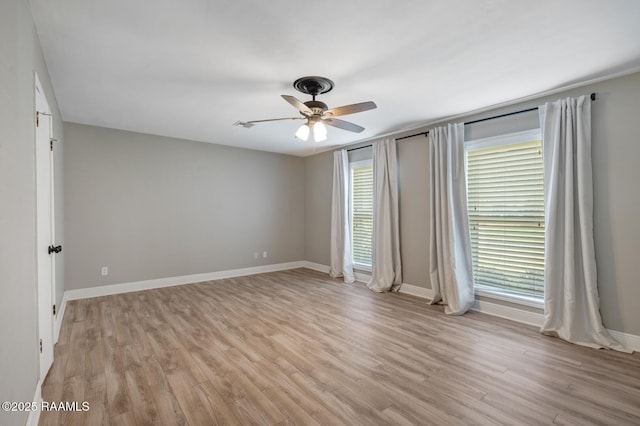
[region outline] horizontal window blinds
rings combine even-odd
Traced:
[[[352,218],[353,234],[352,238],[353,248],[353,259],[354,263],[371,266],[372,260],[372,249],[373,211],[373,169],[371,166],[352,168]]]
[[[542,146],[541,140],[467,151],[468,204],[473,263],[474,281],[476,285],[489,287],[508,292],[539,298],[543,298],[544,262],[544,202]]]

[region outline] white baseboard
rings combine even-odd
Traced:
[[[433,299],[433,292],[431,289],[414,285],[403,283],[399,289],[399,293],[406,294],[422,298],[429,299]]]
[[[330,271],[330,267],[329,266],[316,263],[307,261],[303,261],[303,267],[309,269],[314,270],[320,272],[327,273],[327,275]]]
[[[117,284],[65,291],[65,298],[68,300],[73,300],[104,296],[138,291],[158,288],[189,284],[206,281],[223,279],[291,269],[300,268],[306,266],[304,261],[292,262],[254,267],[182,276],[147,280],[127,283]]]
[[[491,302],[478,300],[476,299],[471,309],[475,311],[488,314],[494,316],[499,317],[533,326],[541,327],[544,320],[544,315],[540,312],[534,312]]]
[[[628,349],[633,351],[640,352],[640,336],[622,332],[614,330],[608,329],[611,336],[616,340],[622,344]]]
[[[369,274],[358,272],[354,272],[355,281],[367,284],[370,280],[371,279],[371,275]]]
[[[331,271],[329,266],[307,261],[303,261],[302,267],[320,272],[327,273],[327,274]],[[369,274],[358,272],[354,272],[355,281],[366,283],[370,280],[371,276]]]
[[[40,407],[42,407],[42,394],[41,396],[42,385],[43,381],[39,380],[36,387],[35,393],[33,399],[33,403],[35,403],[38,409],[29,412],[26,423],[27,426],[37,426],[39,421],[40,413]]]

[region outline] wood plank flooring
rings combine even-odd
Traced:
[[[43,401],[89,401],[90,409],[85,412],[42,412],[40,425],[212,425],[217,424],[376,425],[383,424],[406,425],[527,425],[546,424],[569,425],[640,425],[640,356],[580,347],[538,333],[535,328],[474,312],[459,317],[445,316],[441,307],[427,305],[424,300],[405,295],[372,293],[361,284],[349,285],[314,271],[299,269],[69,302],[55,354],[55,361],[43,386]]]

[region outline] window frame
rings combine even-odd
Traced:
[[[349,162],[349,216],[351,232],[350,235],[350,240],[352,256],[352,260],[354,269],[370,272],[372,271],[372,265],[365,264],[356,262],[353,257],[353,240],[354,232],[353,209],[353,170],[359,168],[371,167],[373,170],[373,159],[366,159]],[[373,212],[372,217],[373,219]]]
[[[465,176],[467,179],[466,189],[468,192],[468,175],[467,152],[476,150],[501,147],[516,144],[542,140],[542,135],[540,127],[533,129],[466,141],[464,142],[465,154]],[[475,276],[474,278],[474,291],[475,295],[494,299],[531,307],[536,308],[544,308],[544,294],[541,298],[500,290],[499,288],[491,287],[475,283]]]

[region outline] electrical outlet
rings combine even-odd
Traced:
[[[103,266],[101,269],[101,275],[103,276],[107,276],[108,274],[108,268],[107,266]]]
[[[263,251],[262,256],[263,258],[267,258],[268,256],[268,255],[267,251]]]

